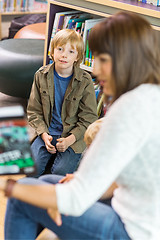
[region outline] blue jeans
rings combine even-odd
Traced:
[[[47,151],[44,141],[42,140],[40,136],[38,136],[34,141],[31,146],[32,153],[36,163],[37,171],[36,175],[33,177],[38,177],[42,175],[45,171],[47,165],[50,160],[54,162],[53,163],[51,170],[52,175],[53,174],[62,175],[66,175],[66,173],[73,173],[77,168],[78,167],[81,156],[81,154],[75,153],[71,147],[70,147],[64,152],[57,152],[56,154],[52,154]],[[57,139],[61,137],[61,136],[53,136],[52,145],[56,146],[57,140]]]
[[[53,231],[62,240],[96,240],[128,240],[130,239],[119,216],[117,214],[112,208],[102,203],[97,202],[91,207],[82,215],[79,217],[74,217],[66,216],[62,215],[62,224],[59,228],[54,222],[48,215],[46,210],[30,205],[12,198],[8,200],[5,222],[5,240],[34,240],[37,236],[37,232],[40,225]],[[46,175],[38,179],[29,178],[20,180],[24,183],[35,184],[56,183],[61,177],[54,175]]]

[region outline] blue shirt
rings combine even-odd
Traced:
[[[64,98],[65,93],[69,83],[73,76],[73,74],[70,76],[66,78],[64,78],[58,75],[58,74],[54,69],[54,88],[55,94],[54,105],[52,113],[52,118],[51,123],[49,129],[49,133],[52,135],[61,135],[61,134],[63,130],[63,126],[61,118],[61,111]]]

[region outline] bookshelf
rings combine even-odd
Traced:
[[[44,54],[44,65],[48,64],[49,63],[48,52],[49,45],[53,26],[55,15],[58,12],[77,10],[84,12],[90,13],[101,17],[107,17],[119,11],[128,11],[137,13],[141,15],[147,19],[157,31],[160,31],[160,7],[157,7],[152,5],[146,4],[132,0],[120,0],[122,1],[114,0],[80,0],[82,1],[76,0],[72,0],[72,2],[69,0],[49,0],[48,2],[47,23],[47,27],[45,43]],[[81,68],[82,68],[88,71],[92,71],[92,69],[82,64],[81,63]]]

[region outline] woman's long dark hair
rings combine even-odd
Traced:
[[[90,33],[89,40],[89,45],[93,53],[99,54],[106,53],[110,54],[112,58],[112,73],[114,82],[113,83],[113,90],[114,92],[113,101],[115,100],[124,93],[131,90],[135,88],[141,84],[146,83],[160,84],[160,42],[158,36],[158,34],[145,19],[136,14],[127,12],[119,12],[119,13],[110,17],[99,23],[93,27]]]

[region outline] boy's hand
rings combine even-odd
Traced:
[[[66,176],[60,180],[59,179],[59,183],[63,183],[68,182],[72,179],[74,178],[74,174],[66,174]]]
[[[65,150],[69,147],[68,142],[66,138],[61,138],[57,139],[58,144],[57,142],[56,146],[57,150],[60,152],[65,152]]]
[[[56,145],[58,151],[60,152],[64,152],[69,146],[73,144],[76,140],[75,136],[73,134],[69,135],[69,136],[65,138],[61,138],[57,139],[58,143]]]
[[[43,133],[41,136],[41,137],[43,140],[45,144],[47,151],[51,153],[51,154],[55,154],[56,153],[56,149],[54,145],[51,144],[52,139],[53,139],[51,135],[48,135],[48,133]]]

